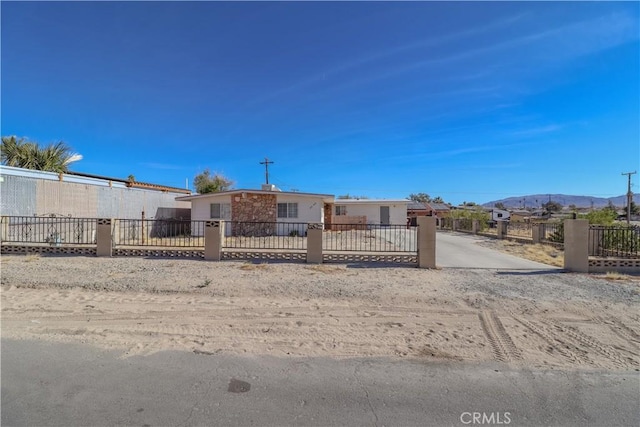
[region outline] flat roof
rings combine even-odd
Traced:
[[[177,197],[176,200],[184,201],[188,201],[196,199],[226,195],[229,195],[242,193],[265,194],[278,195],[295,196],[310,197],[329,198],[333,199],[335,195],[325,194],[309,193],[297,192],[275,191],[248,189],[239,189],[235,190],[229,190],[220,192],[216,192]]]
[[[384,203],[389,204],[408,204],[412,201],[404,199],[336,199],[334,204],[380,204]]]

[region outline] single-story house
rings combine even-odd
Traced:
[[[439,227],[441,223],[441,219],[449,217],[451,210],[450,206],[444,203],[439,203],[431,202],[426,204],[428,211],[428,216],[432,216],[436,217],[436,222]]]
[[[532,216],[530,211],[524,210],[512,210],[510,213],[510,221],[513,222],[530,222],[531,216]]]
[[[179,197],[175,200],[191,202],[191,221],[206,220],[223,220],[231,222],[231,226],[226,227],[225,231],[226,235],[288,235],[297,234],[303,237],[306,233],[307,223],[324,223],[324,207],[326,203],[333,203],[334,195],[296,192],[287,192],[281,191],[274,186],[266,184],[262,186],[262,190],[241,189]],[[192,225],[192,235],[202,235],[204,231],[200,223]]]
[[[432,212],[426,203],[410,200],[407,206],[407,215],[410,220],[410,224],[414,226],[417,225],[417,218],[421,216],[431,216]]]
[[[407,207],[410,202],[409,200],[365,199],[338,199],[326,209],[332,213],[329,219],[325,214],[325,219],[327,223],[332,225],[347,224],[386,225],[406,225],[407,221]]]
[[[509,211],[501,209],[490,208],[488,210],[490,217],[490,222],[503,221],[509,221],[511,215]]]

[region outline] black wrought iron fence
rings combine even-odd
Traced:
[[[228,221],[224,223],[224,233],[223,248],[234,249],[263,249],[286,250],[305,250],[307,247],[307,223],[283,222],[246,222]]]
[[[341,231],[337,230],[325,231],[323,234],[323,251],[346,251],[369,252],[417,252],[417,233],[418,227],[409,227],[405,224],[401,225],[368,225],[364,230],[361,224],[353,224],[353,227]]]
[[[640,258],[640,227],[636,226],[629,227],[624,225],[606,226],[591,225],[589,229],[589,255],[599,257],[631,258],[632,259]]]
[[[2,229],[2,241],[7,243],[48,244],[52,246],[75,245],[92,245],[96,243],[96,231],[97,219],[91,218],[61,217],[11,216],[4,216],[1,223]]]
[[[550,222],[546,223],[539,223],[542,228],[540,237],[542,242],[548,242],[558,244],[564,244],[564,224],[561,222]]]
[[[169,219],[118,219],[116,223],[113,239],[116,246],[173,247],[204,247],[204,225],[205,221]]]

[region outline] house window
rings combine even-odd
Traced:
[[[278,218],[298,218],[298,203],[278,203],[277,208],[278,206]]]
[[[231,220],[231,207],[230,203],[210,203],[210,219],[216,219]]]
[[[335,206],[335,215],[338,216],[344,216],[347,214],[346,207],[347,206]]]
[[[502,218],[503,216],[503,214],[502,213],[498,213],[497,216],[498,218]]]

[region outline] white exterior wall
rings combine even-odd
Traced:
[[[191,219],[199,221],[210,220],[210,207],[211,203],[226,203],[231,204],[231,195],[212,195],[209,197],[191,200]],[[197,236],[204,236],[204,230],[203,223],[199,222],[197,223],[192,223],[192,235]],[[226,227],[225,232],[228,236],[231,232],[231,227]]]
[[[305,236],[307,231],[307,223],[324,223],[324,203],[322,197],[308,197],[297,195],[285,195],[277,194],[277,203],[298,203],[298,218],[277,218],[277,223],[302,223],[295,227],[300,236]],[[281,234],[288,234],[293,228],[287,226]],[[280,234],[280,229],[277,230]]]
[[[298,203],[298,218],[277,218],[277,222],[293,222],[316,223],[323,223],[323,212],[324,206],[323,199],[319,197],[307,197],[292,195],[281,195],[277,194],[277,203]]]
[[[397,225],[404,225],[407,221],[407,204],[391,203],[386,203],[382,202],[378,203],[352,203],[354,202],[342,203],[337,199],[334,206],[346,206],[346,215],[351,216],[367,216],[367,224],[373,224],[377,225],[381,223],[380,214],[380,206],[389,206],[390,214],[390,224]],[[333,215],[335,215],[335,207],[334,208]]]
[[[306,235],[307,223],[323,223],[324,203],[321,197],[294,195],[285,195],[276,193],[276,203],[298,203],[298,218],[276,218],[277,223],[303,223],[295,228],[298,232],[302,236]],[[191,201],[191,220],[210,220],[210,203],[227,203],[231,204],[233,195],[226,195],[212,195],[209,197],[195,199]],[[200,223],[194,223],[192,226],[192,234],[198,236],[203,235],[204,231]],[[277,228],[279,234],[288,235],[294,228],[290,227]],[[231,227],[226,227],[225,231],[226,235],[231,235]]]
[[[510,219],[510,214],[511,213],[506,210],[497,209],[493,209],[491,212],[491,219],[494,221],[505,221]],[[503,214],[500,218],[498,214]]]

